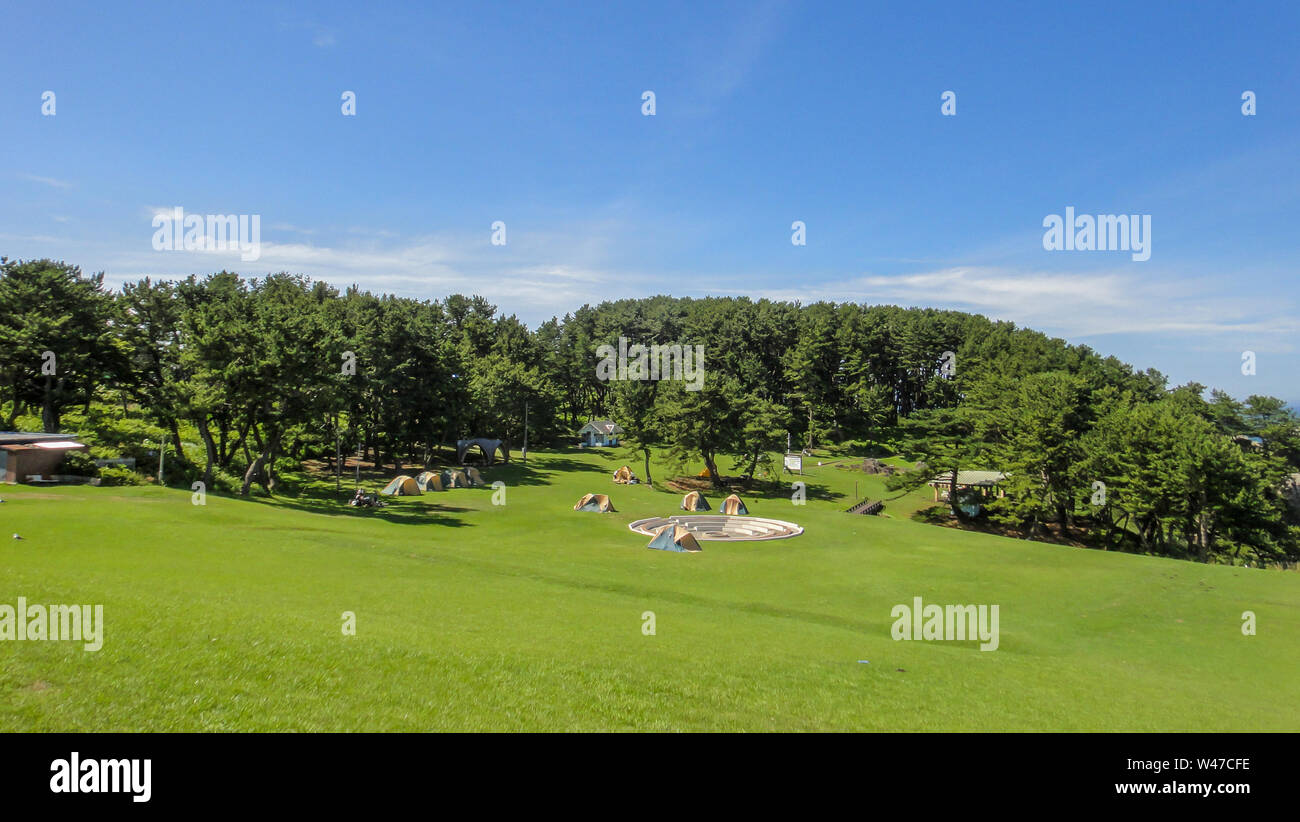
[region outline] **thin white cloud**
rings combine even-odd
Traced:
[[[69,189],[73,187],[72,183],[54,178],[23,173],[18,175],[21,178],[33,182],[60,189]]]
[[[759,290],[759,296],[807,302],[820,300],[902,304],[969,311],[1075,339],[1116,334],[1253,335],[1264,339],[1300,335],[1300,320],[1285,300],[1272,300],[1265,304],[1255,298],[1225,293],[1213,283],[1186,279],[1151,279],[1118,272],[1078,273],[1049,273],[987,267],[956,267],[934,271],[893,276],[868,275],[836,282],[824,282],[803,287]]]
[[[342,289],[353,284],[372,291],[424,299],[439,299],[453,293],[480,294],[531,323],[571,311],[586,303],[650,292],[651,279],[609,271],[583,256],[584,245],[548,235],[511,235],[508,247],[491,246],[488,231],[480,235],[423,237],[399,245],[359,240],[335,246],[261,240],[258,260],[245,262],[238,248],[205,248],[177,251],[153,251],[147,244],[152,233],[143,234],[141,251],[106,255],[106,280],[115,287],[143,276],[177,278],[225,269],[253,277],[281,271],[300,273]],[[171,209],[157,209],[158,213],[169,216]]]
[[[310,235],[316,234],[315,229],[304,228],[288,223],[275,223],[268,226],[268,229]]]
[[[336,38],[333,30],[313,20],[302,20],[293,22],[282,22],[279,27],[283,30],[289,30],[306,31],[310,33],[313,45],[319,48],[328,48],[336,45]]]

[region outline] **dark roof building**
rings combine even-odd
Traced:
[[[11,484],[47,479],[60,463],[66,451],[84,449],[85,445],[63,434],[52,434],[28,432],[0,432],[0,481]]]

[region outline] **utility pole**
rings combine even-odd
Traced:
[[[527,456],[528,428],[528,403],[526,399],[525,406],[524,435],[523,451],[522,453],[523,457],[523,462],[526,466]]]
[[[336,493],[341,490],[341,435],[336,426]]]
[[[165,486],[164,475],[164,462],[165,448],[167,440],[165,435],[161,440],[159,454],[159,482],[160,486]]]

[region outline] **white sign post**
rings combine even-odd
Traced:
[[[788,454],[784,456],[784,468],[790,472],[802,474],[802,454]]]

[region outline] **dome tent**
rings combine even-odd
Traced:
[[[711,510],[710,506],[706,498],[697,491],[692,491],[684,496],[681,505],[681,510],[690,511],[707,511]]]
[[[457,439],[457,462],[463,466],[468,449],[477,446],[483,455],[486,464],[492,464],[496,459],[497,454],[500,454],[502,461],[509,461],[509,449],[502,440],[485,438]]]
[[[748,515],[748,511],[746,505],[736,494],[732,494],[725,499],[720,508],[721,513],[727,515]]]
[[[443,487],[440,473],[430,471],[426,471],[419,474],[416,478],[416,482],[421,491],[443,491]]]
[[[588,493],[575,504],[573,511],[589,511],[605,513],[610,512],[616,512],[608,496],[603,494],[596,494]]]
[[[408,475],[400,475],[387,484],[379,493],[383,495],[395,496],[420,495],[421,491],[415,479]]]
[[[666,525],[658,530],[646,546],[652,549],[679,552],[700,552],[702,549],[695,537],[687,528],[679,525]]]

